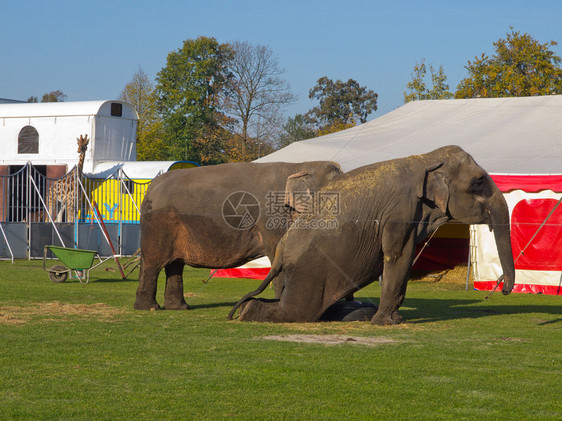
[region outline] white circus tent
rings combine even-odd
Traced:
[[[298,141],[255,162],[330,160],[338,162],[345,171],[376,162],[429,152],[444,145],[459,145],[474,157],[477,163],[490,173],[507,200],[512,218],[512,241],[516,263],[516,291],[559,294],[562,271],[562,207],[558,206],[562,193],[562,95],[528,97],[414,101],[371,121],[353,128],[317,138]],[[470,242],[476,289],[491,289],[501,272],[493,236],[485,226],[475,226],[471,229]],[[465,234],[452,230],[441,235],[441,243],[434,247],[430,246],[422,253],[430,255],[426,263],[445,264],[452,249],[468,254],[468,228]],[[458,259],[458,255],[453,252],[452,259]]]

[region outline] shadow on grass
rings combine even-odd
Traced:
[[[94,282],[97,283],[138,283],[138,279],[131,279],[125,278],[127,279],[105,278],[90,278],[90,283]]]
[[[227,302],[210,303],[198,304],[191,304],[188,298],[186,301],[190,307],[190,311],[201,309],[209,309],[221,307],[224,307],[228,309],[227,312],[235,305],[237,301]],[[226,318],[226,313],[225,316]]]
[[[516,314],[545,313],[560,316],[560,306],[550,305],[526,305],[490,304],[479,299],[433,299],[407,298],[400,312],[408,324],[417,324],[460,319],[475,319],[497,315]],[[236,301],[219,302],[211,303],[193,304],[187,299],[191,311],[224,307],[230,309],[235,305]],[[366,303],[373,303],[378,304],[378,297],[361,297],[357,300]],[[547,325],[562,322],[562,317],[551,320],[539,322],[538,325]],[[483,305],[474,305],[479,303]]]
[[[551,314],[555,316],[559,316],[561,311],[561,307],[556,305],[528,305],[490,304],[490,301],[484,301],[480,299],[433,299],[411,298],[406,297],[403,307],[399,310],[407,323],[418,324],[440,321],[460,319],[474,319],[496,315],[542,313]],[[551,324],[561,322],[562,318],[559,318],[539,323],[539,325]],[[367,301],[378,302],[378,298],[370,297],[361,297],[360,301]],[[483,304],[478,307],[478,303]]]
[[[554,319],[549,321],[545,321],[543,322],[537,323],[539,326],[551,324],[557,323],[562,321],[562,318],[557,318],[559,319]]]
[[[109,278],[98,278],[95,276],[91,276],[88,283],[92,284],[93,283],[138,283],[138,279],[131,279]],[[70,280],[70,278],[59,284],[62,285],[67,284],[80,283],[79,279],[73,276]]]

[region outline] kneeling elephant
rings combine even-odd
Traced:
[[[365,166],[349,172],[324,186],[321,191],[336,193],[340,197],[338,212],[325,211],[301,216],[280,241],[270,273],[259,289],[244,296],[228,315],[231,319],[236,309],[240,305],[240,320],[283,322],[314,322],[337,300],[369,284],[382,275],[382,288],[378,310],[370,321],[379,325],[399,323],[403,320],[398,310],[403,302],[417,243],[423,240],[440,226],[448,221],[470,224],[487,224],[493,230],[504,275],[503,294],[509,294],[513,288],[515,275],[510,236],[509,213],[505,199],[488,174],[459,146],[447,146],[429,153]],[[261,292],[269,282],[275,280],[284,285],[279,300],[265,300],[250,298]],[[330,224],[312,224],[313,218],[333,222]],[[314,229],[305,229],[310,226],[321,227]]]

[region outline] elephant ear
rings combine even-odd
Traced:
[[[445,164],[442,162],[427,168],[424,173],[422,181],[418,188],[417,196],[433,202],[443,213],[447,213],[449,197],[449,188],[445,181],[445,177],[442,171],[438,170]]]
[[[290,175],[287,179],[285,190],[285,204],[291,211],[295,211],[299,213],[308,212],[312,209],[313,196],[308,183],[311,176],[306,172],[300,172]]]

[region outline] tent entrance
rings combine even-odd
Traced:
[[[470,243],[470,236],[469,231],[470,225],[454,222],[450,222],[440,227],[435,234],[429,241],[425,240],[417,245],[417,253],[421,253],[419,258],[413,267],[414,270],[429,271],[440,271],[453,268],[459,265],[467,265]],[[427,246],[423,247],[427,241]]]

